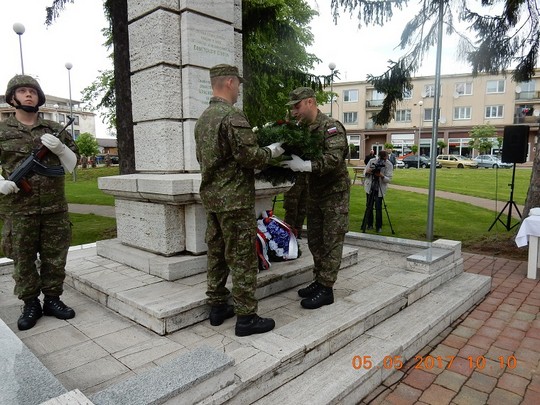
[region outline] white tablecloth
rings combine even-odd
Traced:
[[[527,245],[529,241],[529,236],[533,236],[540,237],[540,215],[531,215],[526,218],[522,221],[521,225],[515,240],[517,246],[522,247]]]

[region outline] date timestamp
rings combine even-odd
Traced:
[[[356,355],[352,357],[352,365],[353,369],[358,370],[364,369],[368,370],[374,368],[394,369],[398,370],[404,367],[402,356],[384,356],[381,366],[374,366],[372,356],[368,355],[361,356]],[[451,368],[456,356],[420,356],[418,355],[414,357],[415,361],[413,368],[430,370],[434,368],[445,369]],[[487,367],[487,359],[483,356],[469,356],[465,359],[468,363],[469,368],[473,369],[483,369]],[[502,369],[506,368],[513,369],[517,367],[517,360],[515,356],[511,355],[509,356],[499,356],[497,364]],[[488,366],[493,368],[493,363]]]

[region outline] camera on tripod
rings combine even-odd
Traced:
[[[380,160],[380,159],[375,162],[374,162],[370,165],[370,169],[372,170],[371,174],[376,175],[380,173],[381,169],[386,167],[385,162],[384,160]]]

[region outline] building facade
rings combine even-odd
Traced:
[[[510,76],[490,75],[455,74],[441,76],[439,110],[440,110],[436,153],[454,154],[475,157],[480,153],[469,146],[471,128],[488,123],[496,128],[497,136],[493,138],[492,154],[500,153],[501,145],[499,141],[503,136],[505,127],[517,124],[529,126],[529,138],[527,148],[527,161],[532,162],[535,154],[540,120],[540,74],[535,75],[531,81],[523,83],[514,83]],[[351,154],[351,158],[363,160],[372,148],[377,152],[384,148],[384,144],[392,144],[394,149],[400,156],[410,153],[412,145],[417,145],[421,154],[431,156],[431,149],[434,113],[435,76],[412,78],[413,89],[404,95],[403,100],[398,103],[394,117],[387,125],[381,126],[374,125],[372,116],[379,112],[385,95],[376,91],[372,85],[365,81],[333,83],[334,98],[332,106],[328,103],[320,107],[321,111],[337,118],[345,125],[350,143],[357,149]]]
[[[70,100],[64,98],[46,95],[46,103],[40,107],[39,113],[42,118],[58,122],[61,124],[66,124],[71,112],[70,105]],[[73,134],[75,139],[82,133],[89,133],[96,137],[95,113],[83,109],[80,105],[80,101],[72,100],[73,106],[73,115],[75,119],[73,123]],[[0,95],[0,121],[4,120],[15,111],[13,107],[6,103],[4,95]],[[71,126],[66,129],[71,134]]]

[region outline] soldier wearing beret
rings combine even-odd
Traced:
[[[50,176],[46,173],[34,174],[27,179],[32,191],[27,192],[20,190],[16,183],[7,179],[17,166],[30,155],[33,150],[44,145],[50,151],[41,162],[46,166],[55,167],[62,172],[60,166],[71,173],[77,162],[77,148],[71,136],[64,131],[57,137],[53,134],[61,131],[61,126],[54,122],[40,118],[38,114],[39,107],[45,103],[45,96],[39,84],[33,77],[25,75],[17,75],[9,81],[5,95],[6,102],[15,108],[15,114],[0,123],[0,159],[2,172],[0,178],[0,214],[4,221],[2,233],[2,247],[5,255],[14,261],[15,294],[24,302],[22,314],[18,320],[18,329],[25,330],[32,328],[43,314],[62,319],[69,319],[75,316],[74,310],[64,304],[60,299],[62,293],[67,255],[71,239],[71,226],[64,189],[64,175]],[[44,294],[43,308],[39,299],[40,293]]]
[[[202,176],[200,188],[200,196],[207,215],[206,242],[208,246],[207,294],[210,308],[210,323],[214,326],[222,324],[224,320],[237,315],[235,330],[236,336],[245,336],[271,331],[276,323],[270,318],[262,318],[257,315],[257,300],[255,296],[258,266],[256,253],[255,176],[254,169],[263,167],[274,157],[280,156],[284,151],[281,147],[281,143],[275,143],[263,148],[258,146],[256,137],[244,113],[234,106],[238,99],[240,84],[244,82],[236,66],[221,64],[210,68],[210,76],[213,95],[210,100],[210,104],[200,117],[195,127],[196,153]],[[227,303],[230,292],[225,286],[230,271],[232,278],[232,294],[234,307]]]
[[[291,113],[298,120],[308,126],[311,133],[322,135],[322,157],[312,160],[304,160],[293,154],[291,160],[282,162],[282,166],[286,167],[296,172],[302,172],[308,174],[307,223],[308,245],[314,259],[314,282],[297,292],[302,299],[301,306],[310,310],[334,303],[333,288],[341,262],[345,234],[348,230],[348,222],[350,183],[346,162],[348,151],[348,145],[345,128],[340,122],[324,114],[318,109],[313,88],[301,87],[291,91],[288,104],[291,108]]]

